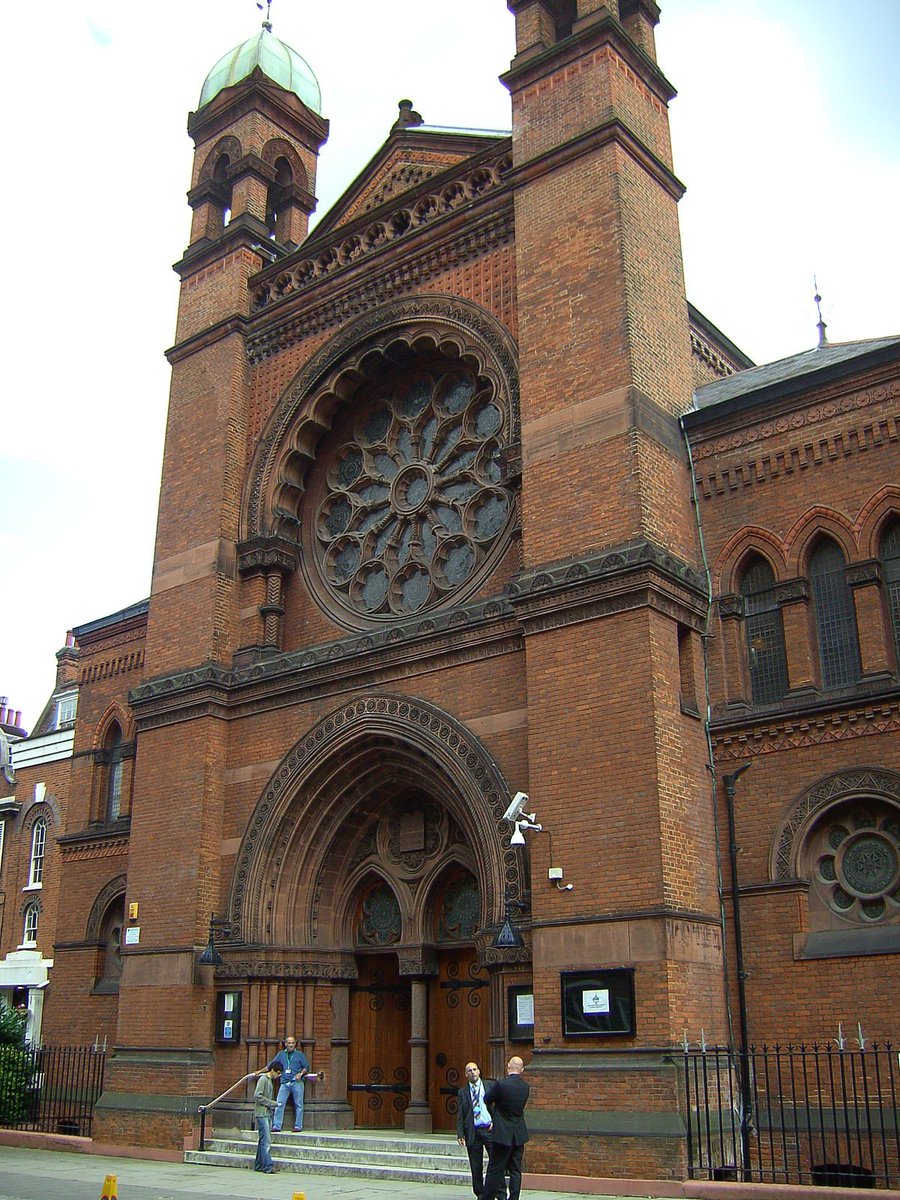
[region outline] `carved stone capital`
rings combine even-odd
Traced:
[[[720,596],[717,601],[720,618],[724,620],[729,619],[738,619],[742,618],[744,614],[743,597],[737,594],[730,594]]]
[[[273,535],[254,537],[238,544],[238,571],[243,576],[249,576],[277,569],[287,574],[294,571],[298,564],[298,548],[285,538]]]
[[[844,573],[847,584],[851,587],[857,587],[881,584],[883,577],[882,564],[876,559],[871,559],[865,561],[848,565]]]
[[[408,951],[398,949],[399,976],[404,977],[435,977],[438,973],[438,966],[436,953],[431,947],[412,949]]]
[[[779,605],[799,603],[808,603],[810,596],[809,582],[807,578],[799,577],[792,580],[783,581],[777,584],[774,590],[775,602]]]

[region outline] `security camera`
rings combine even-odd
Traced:
[[[519,817],[522,813],[525,807],[529,802],[529,795],[519,790],[512,799],[504,815],[504,819],[512,821]],[[531,820],[535,820],[532,814]]]

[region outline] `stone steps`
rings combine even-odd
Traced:
[[[451,1135],[412,1136],[400,1133],[394,1136],[353,1132],[311,1132],[297,1134],[284,1132],[273,1135],[272,1156],[276,1168],[288,1172],[429,1183],[445,1183],[460,1186],[471,1185],[466,1152]],[[244,1168],[253,1168],[257,1141],[255,1133],[242,1130],[230,1130],[208,1140],[204,1151],[185,1152],[185,1162]]]

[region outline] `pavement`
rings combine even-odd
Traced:
[[[319,1200],[471,1200],[471,1190],[446,1185],[366,1180],[283,1172],[267,1177],[249,1170],[52,1151],[28,1147],[0,1146],[0,1200],[101,1200],[106,1175],[116,1175],[115,1200],[237,1200]],[[559,1200],[573,1193],[523,1189],[522,1200]],[[593,1200],[622,1200],[620,1196],[594,1194]],[[670,1200],[661,1194],[658,1200]]]

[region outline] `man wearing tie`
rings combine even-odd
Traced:
[[[495,1081],[481,1079],[479,1065],[471,1061],[465,1068],[466,1083],[458,1090],[457,1127],[458,1143],[466,1147],[471,1171],[473,1192],[480,1200],[484,1191],[484,1152],[490,1153],[492,1138],[492,1116],[485,1102],[485,1083],[489,1086]],[[500,1195],[501,1200],[505,1200],[506,1192],[505,1185]]]
[[[514,1055],[507,1064],[507,1079],[490,1084],[485,1091],[485,1100],[493,1115],[492,1144],[490,1149],[488,1170],[482,1200],[496,1200],[505,1193],[504,1174],[509,1172],[509,1200],[519,1200],[522,1176],[521,1169],[525,1143],[530,1139],[523,1114],[531,1088],[523,1078],[524,1064],[520,1057]]]

